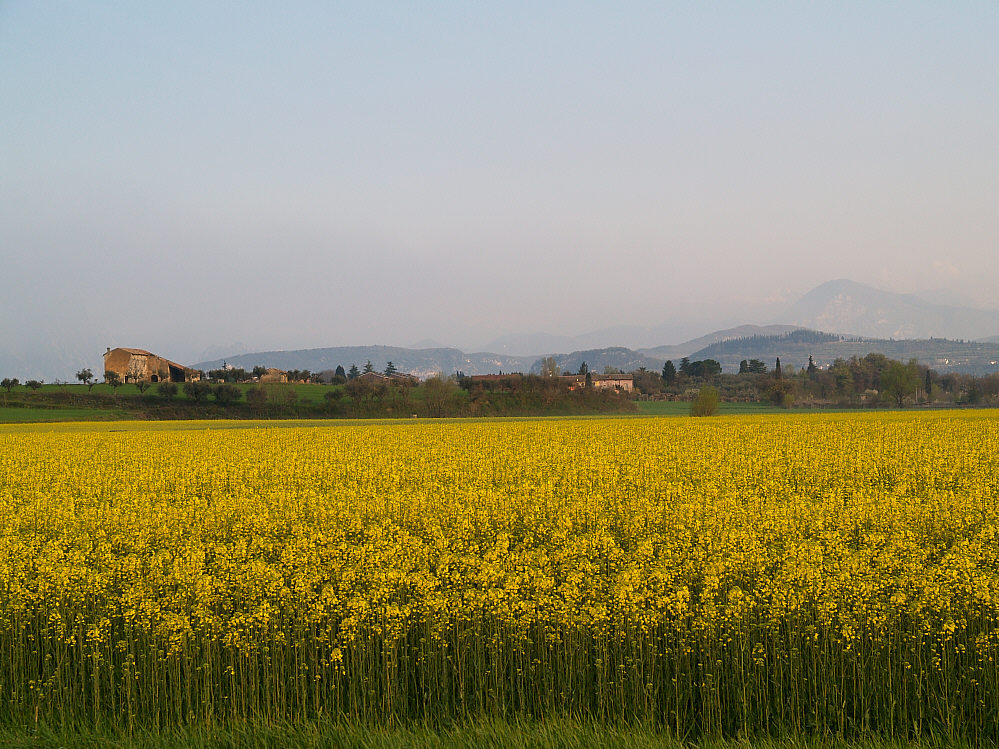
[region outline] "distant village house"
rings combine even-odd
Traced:
[[[108,348],[104,356],[104,372],[114,372],[123,383],[150,382],[174,382],[181,383],[200,379],[200,372],[141,349],[119,347],[114,349]]]
[[[590,374],[592,388],[602,390],[617,390],[630,393],[634,390],[634,378],[632,374]],[[585,387],[586,375],[564,375],[559,378],[568,383],[571,390]]]
[[[288,382],[287,372],[276,368],[267,368],[265,372],[259,376],[259,382],[264,383],[284,383]]]

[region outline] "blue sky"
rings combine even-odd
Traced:
[[[54,362],[98,363],[105,346],[142,346],[186,362],[216,352],[368,344],[406,345],[427,338],[472,349],[511,332],[573,334],[619,325],[676,324],[698,334],[722,325],[775,320],[784,304],[831,278],[848,277],[895,291],[947,288],[974,304],[990,306],[999,279],[999,3],[917,3],[241,3],[0,2],[0,268],[4,268],[0,362],[53,374]]]

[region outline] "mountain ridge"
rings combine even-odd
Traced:
[[[828,333],[792,326],[783,333],[737,337],[725,334],[735,330],[766,331],[768,326],[742,326],[711,334],[674,347],[676,354],[657,355],[664,347],[653,352],[622,347],[604,347],[551,355],[562,372],[577,372],[584,361],[592,372],[600,372],[609,367],[624,371],[632,371],[643,367],[658,372],[668,358],[676,362],[685,356],[694,360],[711,358],[720,362],[725,372],[737,372],[742,359],[762,359],[770,366],[778,356],[788,368],[803,368],[811,355],[819,366],[826,366],[836,359],[877,353],[899,360],[916,359],[942,372],[962,372],[980,375],[999,372],[999,342],[940,339],[884,339]],[[306,369],[316,372],[334,369],[338,364],[348,370],[354,363],[360,368],[369,360],[376,371],[383,371],[390,360],[398,371],[423,377],[460,372],[469,375],[509,372],[540,372],[542,357],[510,357],[487,352],[466,353],[456,348],[413,349],[385,346],[358,346],[251,353],[228,358],[225,362],[248,370],[257,365],[291,369]],[[196,368],[207,370],[222,367],[223,360],[197,363]],[[698,349],[695,344],[711,341]]]
[[[979,339],[999,335],[999,311],[926,302],[919,294],[902,294],[886,291],[848,279],[836,279],[819,285],[808,292],[789,307],[776,321],[812,329],[884,339],[918,339],[945,338],[954,340]]]

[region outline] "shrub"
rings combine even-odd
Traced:
[[[223,383],[215,386],[212,391],[216,401],[224,406],[239,400],[242,396],[242,390],[233,384]]]
[[[178,388],[176,384],[172,382],[166,381],[158,384],[157,391],[159,395],[166,399],[172,399],[177,394]]]
[[[203,381],[191,381],[184,384],[183,389],[186,396],[196,402],[200,402],[205,399],[211,390],[211,386],[207,383]]]
[[[697,417],[706,416],[712,416],[717,414],[719,409],[719,392],[716,388],[709,386],[701,388],[691,405],[690,414]]]
[[[246,396],[247,402],[253,405],[261,405],[267,402],[267,391],[261,387],[255,386],[249,388],[246,392]]]

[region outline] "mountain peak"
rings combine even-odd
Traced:
[[[815,287],[789,308],[781,320],[793,324],[817,330],[881,338],[910,339],[931,338],[972,339],[995,335],[999,330],[999,312],[936,304],[928,302],[913,294],[900,294],[883,290],[848,279],[835,279]]]

